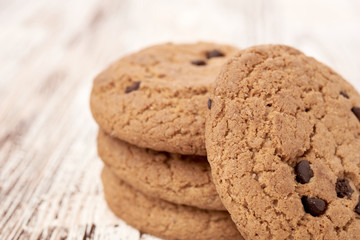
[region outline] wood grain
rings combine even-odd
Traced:
[[[360,50],[360,4],[356,1],[296,1],[274,0],[239,1],[235,0],[193,1],[187,0],[170,2],[165,0],[143,1],[90,0],[16,1],[0,1],[0,130],[0,239],[155,239],[132,228],[112,215],[104,202],[99,175],[102,165],[97,156],[95,142],[97,127],[91,116],[88,102],[92,81],[95,75],[116,58],[149,45],[166,41],[187,42],[203,40],[224,42],[242,47],[263,43],[283,43],[295,46],[330,65],[360,90],[360,70],[358,57]]]

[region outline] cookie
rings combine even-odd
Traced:
[[[221,210],[225,210],[217,193],[211,177],[210,165],[207,161],[206,157],[182,155],[164,152],[157,152],[152,150],[140,148],[112,137],[100,130],[98,136],[98,154],[105,164],[111,168],[113,172],[117,174],[119,178],[150,196],[163,199],[178,204],[183,204],[204,209]]]
[[[328,67],[295,49],[280,45],[265,45],[250,48],[240,52],[225,65],[217,79],[211,97],[212,106],[206,124],[206,145],[215,185],[224,204],[245,239],[359,239],[360,228],[359,201],[360,175],[360,96],[349,83]]]
[[[237,51],[235,47],[217,44],[200,42],[195,44],[167,44],[157,45],[127,56],[114,63],[96,77],[93,86],[90,103],[93,116],[102,129],[113,136],[140,147],[163,151],[192,155],[206,155],[204,138],[205,124],[205,115],[207,110],[209,89],[225,61]]]
[[[111,210],[130,225],[142,231],[162,238],[171,239],[186,240],[191,239],[196,240],[243,239],[237,230],[228,213],[224,211],[215,211],[201,210],[196,208],[173,204],[168,202],[147,196],[131,187],[124,182],[117,178],[115,174],[105,167],[102,173],[102,178],[106,200]]]

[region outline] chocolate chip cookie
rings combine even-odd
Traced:
[[[328,67],[295,49],[280,45],[264,45],[250,48],[242,51],[226,63],[216,81],[214,89],[210,97],[211,106],[206,124],[206,146],[215,184],[224,204],[245,239],[359,239],[360,223],[359,191],[360,185],[360,97],[356,90],[339,75]]]
[[[128,223],[141,231],[160,237],[168,239],[189,240],[187,239],[198,240],[241,240],[243,239],[231,219],[228,213],[224,211],[213,211],[201,210],[196,208],[173,204],[168,202],[147,196],[131,187],[124,182],[118,179],[116,175],[107,168],[103,169],[102,178],[106,200],[111,210],[119,217]]]
[[[100,130],[98,136],[98,153],[100,157],[111,170],[121,179],[150,196],[163,199],[175,203],[198,207],[204,209],[225,210],[217,193],[211,177],[210,166],[205,157],[199,156],[192,156],[163,152],[157,152],[152,150],[139,148],[135,146],[110,136]]]
[[[208,92],[222,65],[238,50],[233,46],[200,42],[193,44],[165,44],[153,46],[133,54],[124,57],[111,65],[103,72],[98,75],[94,81],[90,103],[93,116],[102,129],[113,136],[140,147],[163,151],[192,155],[206,155],[205,142],[204,143],[205,115],[207,110]]]

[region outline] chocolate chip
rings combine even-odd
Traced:
[[[206,62],[202,60],[195,60],[190,62],[194,65],[201,66],[206,65]]]
[[[129,93],[133,91],[135,91],[139,89],[140,85],[141,82],[140,81],[134,82],[133,83],[133,84],[127,87],[126,86],[125,93]]]
[[[299,162],[295,167],[296,180],[302,184],[308,183],[310,180],[314,175],[313,171],[310,166],[309,162],[305,160]]]
[[[346,98],[349,99],[349,96],[344,92],[340,91],[340,95],[341,95]]]
[[[348,180],[346,179],[337,179],[336,185],[335,190],[336,188],[337,196],[340,198],[344,198],[346,196],[350,199],[352,194],[354,191],[351,187]]]
[[[355,208],[355,212],[360,215],[360,197],[359,195],[359,199],[358,203]]]
[[[209,59],[215,57],[222,57],[225,55],[220,51],[215,49],[206,53],[206,57]]]
[[[327,202],[319,198],[309,198],[305,196],[304,195],[301,199],[305,211],[313,216],[319,216],[325,213],[327,206]]]
[[[360,108],[358,107],[353,107],[351,110],[355,115],[358,119],[360,122]]]
[[[208,109],[212,109],[211,108],[212,101],[209,97],[208,102]]]

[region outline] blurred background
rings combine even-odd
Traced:
[[[122,56],[153,44],[168,42],[179,42],[212,41],[230,44],[243,48],[258,44],[271,43],[280,43],[293,46],[327,64],[360,90],[360,0],[310,0],[294,1],[280,0],[199,0],[195,1],[139,0],[31,0],[0,0],[0,190],[0,239],[58,239],[63,238],[82,239],[151,239],[117,219],[108,211],[103,198],[99,175],[102,164],[97,158],[95,141],[97,128],[91,117],[88,103],[93,78],[111,62]]]

